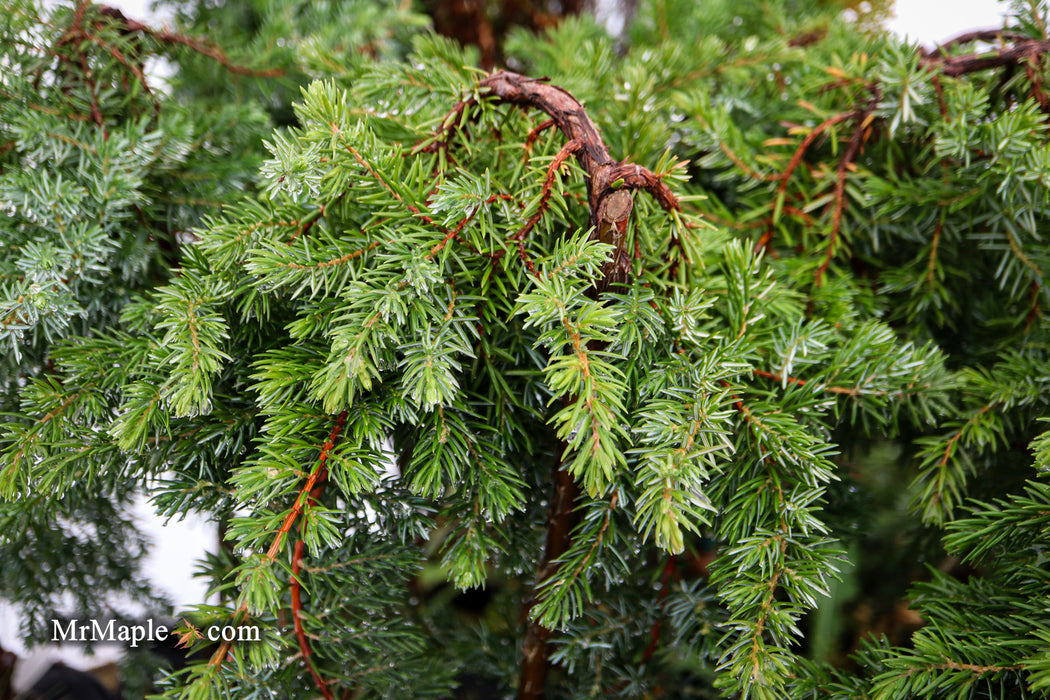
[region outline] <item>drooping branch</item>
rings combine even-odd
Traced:
[[[603,267],[595,288],[599,294],[613,285],[626,282],[630,272],[630,257],[626,244],[626,231],[633,205],[632,191],[645,190],[667,211],[681,210],[679,200],[658,175],[641,166],[614,160],[580,101],[563,88],[550,84],[546,78],[536,79],[501,69],[478,82],[482,98],[538,110],[548,115],[550,123],[559,129],[573,146],[573,152],[586,178],[591,237],[613,246],[614,254]],[[456,103],[432,138],[417,147],[417,151],[432,151],[439,148],[447,150],[450,133],[460,128],[473,99],[465,99]],[[539,128],[549,128],[546,120]]]
[[[338,442],[347,420],[348,412],[344,409],[336,419],[335,423],[322,447],[317,464],[308,477],[306,482],[300,490],[292,509],[285,518],[265,556],[267,562],[273,562],[281,550],[283,542],[306,505],[310,503],[319,493],[314,489],[327,478],[327,461],[331,451]],[[222,666],[232,646],[232,641],[223,641],[210,660],[208,666],[217,667]],[[248,600],[244,598],[234,613],[233,624],[239,624],[248,614]],[[307,663],[309,666],[309,655],[305,653]]]
[[[599,133],[580,102],[567,91],[542,79],[533,79],[508,71],[498,71],[479,82],[479,86],[489,91],[488,95],[500,101],[545,112],[568,140],[580,140],[581,148],[575,153],[580,165],[590,180],[588,195],[593,225],[601,200],[615,190],[610,185],[622,179],[622,188],[642,189],[648,192],[667,210],[680,209],[678,199],[660,178],[646,168],[615,161],[611,156]],[[629,211],[624,214],[624,221],[629,215]]]
[[[597,129],[580,102],[569,92],[542,79],[533,79],[508,71],[498,71],[479,81],[481,99],[508,103],[545,113],[549,118],[530,132],[526,141],[526,153],[540,131],[556,126],[567,140],[548,169],[540,204],[535,213],[513,238],[527,267],[532,268],[524,249],[524,240],[546,211],[555,174],[567,158],[574,156],[585,174],[591,238],[612,245],[613,251],[591,293],[596,298],[609,288],[630,280],[631,256],[626,243],[628,222],[633,208],[633,191],[646,190],[666,212],[680,211],[679,200],[658,175],[641,166],[617,161],[612,158]],[[559,465],[554,465],[552,492],[548,510],[545,548],[537,570],[537,585],[558,572],[558,560],[572,546],[572,532],[578,520],[574,510],[581,491],[570,474]],[[535,600],[525,604],[526,630],[522,645],[518,699],[537,700],[544,697],[549,662],[548,641],[553,632],[528,617]],[[457,102],[431,138],[417,146],[414,152],[442,150],[447,151],[452,133],[462,126],[472,99]],[[600,350],[602,344],[592,342],[588,349]]]

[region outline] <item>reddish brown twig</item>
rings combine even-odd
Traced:
[[[301,585],[299,580],[301,565],[305,543],[301,539],[296,542],[293,553],[290,591],[291,595],[291,612],[295,631],[301,653],[318,689],[327,700],[333,700],[333,695],[325,680],[321,677],[312,660],[312,651],[306,636],[301,616],[302,605],[301,600]]]
[[[91,72],[88,62],[87,56],[81,53],[80,58],[81,69],[83,73],[85,82],[89,90],[91,97],[91,103],[90,108],[92,120],[96,126],[101,127],[103,131],[103,138],[108,141],[108,132],[105,126],[105,121],[100,109],[98,98],[97,84],[91,76]]]
[[[833,203],[828,206],[833,206],[832,223],[824,259],[818,267],[815,274],[814,283],[818,288],[822,285],[823,277],[831,263],[841,227],[842,220],[845,207],[845,186],[848,169],[858,154],[870,134],[869,128],[874,115],[875,103],[874,99],[863,115],[852,136],[839,162],[836,173],[836,180]]]
[[[1030,293],[1032,301],[1032,305],[1026,317],[1025,332],[1029,332],[1035,322],[1042,314],[1040,303],[1040,294],[1041,288],[1038,281],[1033,280],[1031,284]]]
[[[745,228],[751,226],[764,226],[765,230],[762,235],[758,240],[754,248],[754,252],[763,251],[775,259],[779,257],[771,244],[775,231],[775,222],[771,213],[771,215],[746,226],[735,225],[736,228]],[[811,225],[814,223],[813,217],[803,210],[791,205],[783,205],[781,211],[786,214],[789,214],[803,220],[806,224]]]
[[[552,119],[546,119],[530,131],[526,138],[524,146],[526,161],[531,153],[531,149],[535,141],[542,132],[554,126],[556,122]]]
[[[293,550],[290,590],[291,596],[291,612],[293,624],[300,650],[317,688],[327,700],[334,700],[331,690],[317,669],[312,658],[312,651],[302,621],[301,582],[299,577],[305,544],[300,536]],[[327,460],[327,455],[338,437],[341,427],[338,422],[322,450],[316,484],[309,494],[308,502],[310,506],[316,505],[326,485],[328,470],[324,464]],[[304,516],[300,523],[300,533],[308,517]]]
[[[577,139],[572,139],[565,144],[555,156],[548,168],[546,177],[542,188],[541,197],[535,213],[529,219],[523,228],[516,233],[513,239],[520,242],[524,240],[546,211],[552,193],[555,176],[565,161],[573,154],[583,147],[583,143]]]
[[[948,113],[947,104],[942,84],[938,75],[933,75],[931,78],[931,83],[934,87],[938,100],[938,104],[941,117],[948,121]]]
[[[334,447],[345,424],[348,412],[344,410],[338,417],[327,440],[322,447],[317,466],[309,476],[294,504],[292,509],[286,517],[267,553],[267,558],[271,561],[275,559],[280,550],[285,537],[309,500],[312,492],[319,479],[326,477],[327,473],[326,463],[330,452]]]
[[[309,500],[318,481],[327,475],[326,463],[330,452],[337,443],[349,413],[345,410],[340,413],[323,446],[316,466],[301,489],[291,510],[283,522],[265,556],[268,562],[273,562],[280,551],[285,537]],[[222,665],[232,645],[232,641],[223,641],[212,657],[208,665],[218,667]],[[240,603],[234,614],[235,622],[241,620],[248,610],[248,604],[246,599]]]
[[[259,70],[253,69],[233,63],[219,47],[209,45],[199,39],[163,30],[156,30],[143,23],[127,18],[119,9],[107,6],[99,6],[99,11],[125,27],[128,32],[139,32],[153,38],[162,43],[181,45],[216,61],[232,73],[256,77],[277,77],[284,74],[284,69],[276,68]]]
[[[809,133],[802,141],[797,148],[784,171],[779,177],[780,181],[776,195],[777,201],[782,201],[785,195],[791,175],[801,162],[807,150],[824,131],[833,125],[856,116],[856,111],[845,113],[840,113],[826,119]]]

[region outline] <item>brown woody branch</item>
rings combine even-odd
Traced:
[[[941,61],[941,71],[944,75],[955,77],[992,68],[1020,65],[1035,60],[1050,51],[1050,41],[1034,40],[1027,40],[1012,46],[997,50],[991,55],[971,54],[946,58]]]
[[[569,92],[542,79],[533,79],[508,71],[498,71],[479,81],[481,99],[508,103],[544,112],[549,118],[531,131],[526,142],[527,151],[541,131],[556,125],[568,141],[549,166],[540,204],[536,212],[514,237],[524,264],[533,271],[524,247],[525,239],[547,209],[555,173],[570,155],[574,156],[585,175],[591,237],[612,245],[614,253],[601,269],[601,276],[592,292],[596,298],[612,285],[625,283],[630,277],[631,257],[626,244],[627,225],[633,208],[633,191],[645,190],[667,211],[680,211],[679,201],[658,175],[643,167],[614,160],[581,103]],[[545,547],[537,572],[537,584],[553,575],[559,570],[557,560],[572,546],[571,535],[577,520],[574,506],[581,491],[571,476],[557,463],[552,470],[553,489],[548,510]],[[519,700],[537,700],[544,697],[549,662],[548,641],[553,632],[527,617],[533,604],[531,600],[525,604],[526,629],[523,641],[518,696]],[[432,138],[416,146],[415,152],[447,151],[450,133],[461,127],[473,99],[464,99],[456,103]]]
[[[582,147],[576,154],[580,166],[587,174],[589,181],[589,206],[593,219],[603,198],[611,194],[610,184],[622,178],[627,189],[645,189],[667,210],[680,209],[677,198],[660,178],[647,169],[613,160],[599,133],[580,102],[565,89],[550,84],[544,79],[533,79],[507,71],[497,71],[480,82],[479,86],[497,100],[544,111],[568,140],[579,139]]]
[[[924,62],[944,75],[954,77],[993,68],[1031,64],[1050,51],[1050,41],[1031,38],[1021,34],[994,30],[978,30],[961,35],[932,50],[922,52]],[[946,50],[951,47],[977,41],[985,42],[1000,41],[1010,42],[1010,44],[984,53],[973,53],[956,56],[948,56]]]
[[[667,212],[680,210],[678,199],[656,174],[643,167],[614,160],[581,103],[567,91],[542,79],[534,79],[501,69],[478,82],[483,98],[543,111],[570,142],[579,142],[573,153],[586,176],[589,223],[592,237],[614,246],[614,257],[602,267],[602,275],[596,286],[599,294],[613,284],[626,282],[630,271],[630,258],[625,245],[627,223],[633,208],[632,190],[646,190]],[[416,152],[447,149],[449,134],[461,128],[472,99],[464,99],[456,103],[432,138],[416,147]],[[545,122],[538,127],[549,128]]]
[[[1023,41],[1030,38],[1022,34],[1014,32],[1007,32],[1000,29],[990,28],[992,29],[981,29],[968,31],[946,41],[930,50],[922,52],[927,56],[934,56],[940,54],[946,54],[947,50],[953,47],[976,42],[999,42],[1008,41],[1012,42]]]
[[[544,552],[537,571],[537,584],[556,573],[558,568],[557,560],[566,553],[572,544],[571,533],[578,520],[575,511],[575,503],[580,493],[579,487],[568,472],[555,462],[552,472],[553,487],[547,518],[547,528]],[[522,613],[526,620],[526,627],[521,649],[521,664],[517,699],[522,700],[540,700],[546,696],[546,681],[549,665],[548,641],[553,634],[551,630],[530,619],[529,614],[535,601],[529,599]]]

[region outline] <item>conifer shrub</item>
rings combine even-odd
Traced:
[[[92,44],[119,79],[49,92],[58,110],[50,130],[5,126],[4,222],[21,243],[4,249],[9,347],[0,463],[5,556],[92,504],[101,513],[79,556],[107,551],[106,579],[63,578],[85,607],[92,589],[129,580],[137,545],[121,541],[120,504],[141,487],[165,517],[201,513],[222,521],[228,546],[203,565],[222,600],[185,613],[194,625],[228,624],[261,629],[260,642],[224,642],[163,686],[165,697],[445,697],[479,684],[519,697],[1041,697],[1050,683],[1050,592],[1045,571],[1048,367],[1044,236],[1048,177],[1045,3],[1018,5],[1005,30],[970,33],[932,52],[865,30],[818,3],[665,2],[643,4],[620,45],[588,18],[566,20],[542,36],[513,34],[504,49],[516,72],[475,70],[476,55],[425,31],[406,41],[405,55],[352,60],[352,72],[310,63],[320,79],[304,86],[285,127],[267,134],[262,168],[222,163],[253,185],[242,197],[226,176],[214,180],[228,204],[194,211],[175,257],[143,243],[139,268],[106,251],[79,283],[32,249],[73,245],[61,233],[69,217],[99,228],[98,246],[130,237],[130,208],[155,221],[177,175],[201,153],[160,151],[112,171],[143,184],[122,199],[105,193],[110,139],[167,141],[200,126],[144,87],[117,42],[156,41],[156,36],[99,20]],[[54,598],[24,566],[3,571],[3,592],[45,619]],[[35,109],[29,70],[1,108]],[[25,311],[34,292],[55,299],[48,314]],[[48,544],[53,567],[85,567]],[[68,153],[45,169],[33,148]],[[61,59],[41,86],[61,85]],[[86,26],[81,4],[67,26]]]

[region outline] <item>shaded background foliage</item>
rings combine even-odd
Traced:
[[[519,671],[519,616],[530,607],[546,524],[551,466],[565,449],[547,423],[577,392],[546,363],[565,343],[544,305],[573,298],[581,330],[613,345],[600,400],[627,403],[608,455],[576,453],[588,490],[567,568],[589,576],[538,596],[544,623],[561,629],[551,646],[551,695],[671,695],[1037,697],[1050,682],[1045,557],[1045,477],[1046,355],[1046,4],[1018,3],[1006,31],[972,35],[930,54],[840,16],[834,3],[668,2],[639,3],[618,40],[571,5],[449,3],[203,3],[178,6],[178,33],[154,32],[95,6],[59,7],[44,16],[29,2],[6,10],[2,132],[4,405],[2,485],[3,595],[24,608],[27,635],[43,637],[51,609],[96,617],[123,611],[118,592],[146,595],[132,573],[142,548],[119,512],[138,487],[148,490],[161,514],[212,513],[235,545],[209,559],[205,572],[226,589],[230,608],[200,609],[197,620],[223,619],[243,601],[269,637],[226,662],[237,697],[254,692],[236,674],[251,673],[258,692],[300,693],[313,686],[310,668],[351,693],[410,688],[439,697],[479,681],[509,692]],[[580,172],[547,169],[564,144],[533,114],[480,103],[430,154],[403,155],[433,132],[479,77],[462,66],[506,63],[530,75],[547,75],[583,102],[614,156],[670,174],[671,156],[688,163],[687,210],[714,228],[682,228],[641,195],[636,198],[637,284],[601,309],[582,300],[603,251],[570,234],[588,218]],[[320,637],[305,667],[289,627],[289,552],[262,557],[294,501],[303,511],[305,626]],[[651,463],[683,423],[684,388],[702,396],[712,442],[672,474]],[[333,379],[334,352],[351,344],[377,308],[399,321],[383,328],[398,350],[376,343],[355,382]],[[510,244],[527,214],[544,211],[528,252],[562,286],[537,287]],[[160,54],[177,66],[165,92],[141,71],[145,57]],[[314,504],[300,488],[319,455],[332,483]],[[648,489],[680,488],[679,511],[645,510]],[[462,51],[425,33],[424,13],[477,50]],[[309,271],[310,260],[357,253],[353,267]],[[339,129],[358,155],[320,160]],[[200,666],[190,698],[220,692]],[[673,346],[692,361],[676,368],[658,353]],[[303,241],[305,258],[289,266],[289,238]],[[344,669],[345,657],[375,659],[372,670]],[[378,479],[392,453],[403,479]],[[767,555],[780,530],[799,539]],[[499,261],[480,278],[477,255]],[[551,182],[568,197],[541,198]],[[509,165],[531,137],[523,166]]]

